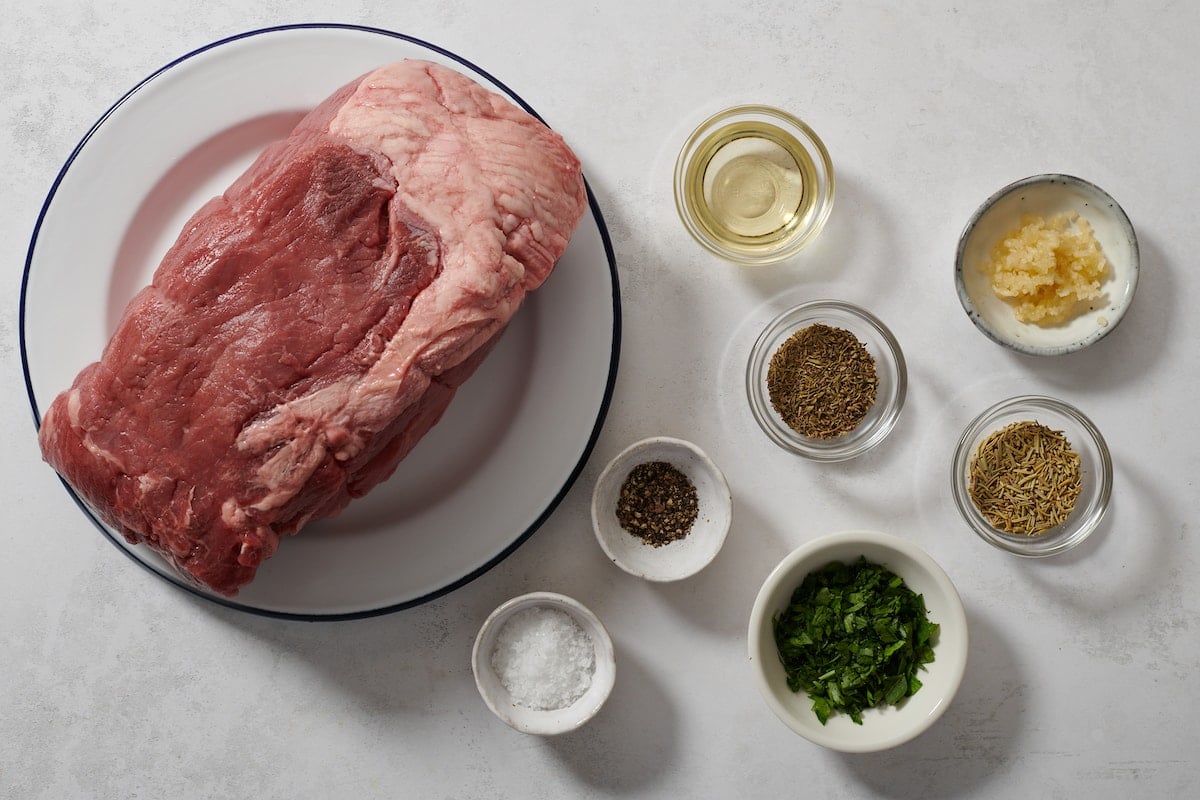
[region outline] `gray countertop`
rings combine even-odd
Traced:
[[[1193,133],[1200,128],[1200,6],[1163,2],[1008,3],[534,2],[155,3],[142,0],[63,2],[7,8],[0,27],[0,158],[5,176],[0,231],[8,301],[0,306],[4,523],[0,527],[0,796],[17,798],[220,797],[1054,797],[1187,797],[1200,790],[1196,667],[1200,660],[1200,541],[1194,536],[1200,439],[1193,422],[1200,385],[1200,282],[1191,276],[1200,244],[1192,200],[1200,175]],[[213,40],[266,25],[333,20],[401,30],[478,63],[529,101],[577,150],[612,236],[623,296],[621,363],[607,420],[580,477],[545,524],[507,559],[470,583],[425,605],[351,622],[300,623],[245,614],[192,597],[134,565],[90,525],[40,458],[20,361],[18,297],[28,242],[47,192],[72,148],[109,105],[157,67]],[[760,582],[789,550],[827,531],[881,529],[919,542],[955,581],[972,634],[966,675],[954,703],[926,734],[892,751],[851,757],[824,750],[789,732],[757,694],[746,655],[746,623]],[[964,223],[983,199],[1012,180],[1046,171],[1080,175],[1112,193],[1134,222],[1142,253],[1141,283],[1129,315],[1106,339],[1075,355],[1045,359],[1014,355],[984,338],[964,315],[951,280],[955,246]],[[1053,559],[1023,560],[991,548],[966,529],[950,497],[949,462],[962,427],[992,402],[1022,393],[1048,393],[1081,407],[1106,435],[1116,466],[1112,508],[1086,544]],[[909,397],[895,432],[871,453],[841,465],[807,462],[774,446],[755,425],[743,392],[744,363],[758,330],[787,305],[825,296],[865,305],[891,327],[909,360]],[[747,269],[720,262],[692,242],[675,214],[671,191],[673,159],[694,123],[723,107],[748,102],[776,105],[805,118],[829,146],[839,183],[832,216],[820,238],[792,261]],[[617,685],[602,712],[578,732],[547,740],[510,731],[485,708],[471,679],[470,647],[483,618],[508,597],[539,589],[565,592],[587,604],[610,629],[618,657]],[[632,441],[657,434],[695,441],[723,468],[734,495],[733,525],[722,553],[700,574],[672,585],[647,584],[606,561],[589,528],[590,491],[604,464]]]

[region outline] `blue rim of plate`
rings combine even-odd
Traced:
[[[403,602],[378,608],[344,613],[322,614],[298,613],[259,608],[203,592],[173,574],[166,574],[154,569],[121,544],[67,482],[60,477],[60,481],[79,509],[118,550],[148,572],[196,597],[229,608],[266,617],[305,621],[340,621],[380,616],[424,604],[464,586],[499,564],[529,538],[549,518],[578,478],[593,450],[610,407],[618,366],[622,328],[619,278],[609,232],[594,194],[585,176],[584,181],[589,206],[604,248],[613,287],[613,337],[606,385],[597,418],[579,459],[562,486],[539,516],[511,543],[491,560],[442,588]],[[86,144],[115,111],[149,83],[189,59],[223,45],[260,35],[292,30],[348,30],[380,35],[405,41],[451,59],[494,84],[526,111],[545,124],[545,120],[524,99],[488,72],[466,59],[441,47],[409,35],[374,27],[343,23],[314,22],[280,25],[243,32],[206,44],[167,63],[136,84],[107,109],[79,141],[56,176],[38,214],[27,252],[22,278],[18,318],[19,347],[25,384],[36,430],[40,430],[41,418],[33,388],[27,355],[25,326],[27,289],[34,253],[45,216],[66,174]]]

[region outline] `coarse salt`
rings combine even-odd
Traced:
[[[594,647],[591,638],[570,615],[560,610],[542,607],[531,607],[518,612],[508,619],[499,632],[491,656],[492,668],[514,702],[525,707],[546,710],[566,708],[582,696],[590,687],[595,669]]]

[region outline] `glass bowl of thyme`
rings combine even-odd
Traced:
[[[1061,553],[1081,543],[1097,528],[1108,507],[1112,489],[1113,472],[1110,452],[1097,426],[1073,405],[1048,396],[1028,395],[1010,398],[988,408],[966,427],[957,446],[952,467],[952,486],[955,503],[970,528],[988,543],[1011,553],[1028,557],[1044,557]]]
[[[731,522],[732,506],[730,490],[721,469],[695,444],[678,438],[658,436],[635,442],[616,456],[600,474],[593,491],[591,514],[594,533],[604,552],[613,563],[632,575],[656,582],[669,582],[687,578],[707,566],[721,550]]]
[[[822,536],[798,547],[781,560],[761,586],[751,611],[748,633],[748,655],[760,694],[774,714],[796,733],[819,745],[842,752],[875,752],[904,744],[934,725],[952,701],[965,674],[969,634],[964,608],[953,582],[927,552],[908,539],[881,532],[849,531]]]
[[[777,445],[812,460],[830,462],[846,460],[862,454],[885,440],[898,420],[906,396],[907,378],[905,358],[893,334],[877,317],[860,307],[840,300],[819,300],[802,304],[781,313],[766,326],[753,345],[747,365],[746,386],[751,412],[763,431]]]

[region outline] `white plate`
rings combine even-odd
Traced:
[[[180,587],[235,608],[279,616],[326,619],[364,616],[412,606],[463,585],[506,557],[545,520],[575,480],[594,444],[608,407],[619,352],[620,306],[616,269],[603,219],[589,190],[590,208],[550,280],[526,302],[487,361],[465,385],[443,419],[420,443],[392,478],[332,520],[316,523],[283,543],[251,584],[232,600],[192,588],[149,548],[129,545],[84,509],[105,535],[138,562]],[[50,189],[29,249],[21,297],[21,348],[34,421],[82,367],[98,358],[128,300],[145,283],[191,213],[240,174],[267,143],[286,135],[302,114],[340,86],[379,65],[410,56],[451,66],[529,107],[496,79],[451,53],[403,35],[353,26],[301,25],[252,32],[211,44],[164,67],[123,96],[82,139]]]

